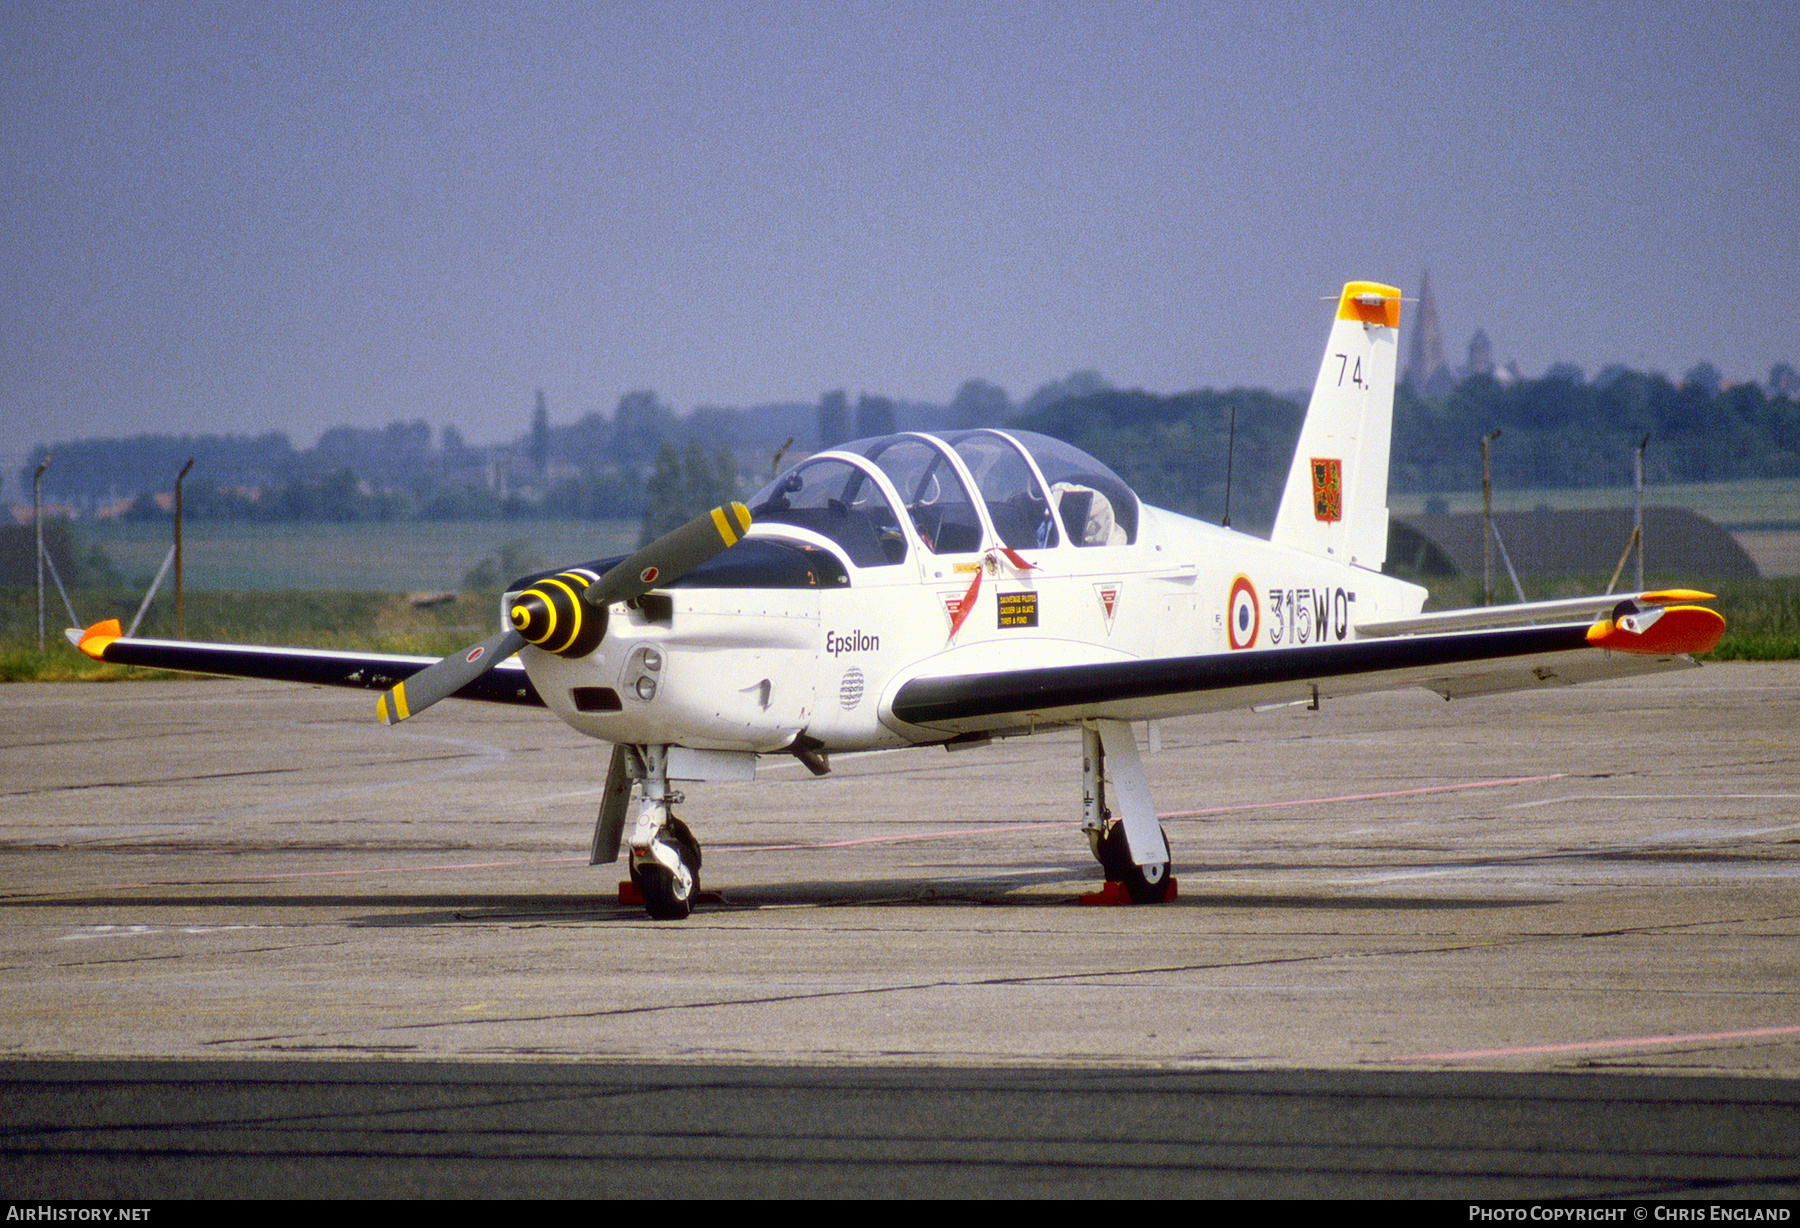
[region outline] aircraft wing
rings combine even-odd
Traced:
[[[1638,602],[1654,595],[1640,595],[1637,600],[1608,598],[1618,605],[1613,615],[1590,622],[1404,634],[1323,645],[968,674],[914,677],[898,688],[891,707],[894,717],[909,724],[954,733],[1000,732],[1085,719],[1144,720],[1239,708],[1282,705],[1417,686],[1451,698],[1695,667],[1690,654],[1710,649],[1723,631],[1723,618],[1703,606],[1642,607]]]
[[[1625,613],[1633,606],[1666,605],[1712,599],[1712,594],[1686,589],[1672,589],[1649,592],[1600,595],[1526,603],[1496,605],[1422,614],[1412,618],[1357,624],[1358,638],[1379,638],[1423,632],[1436,632],[1566,621],[1577,618],[1592,617],[1606,611]]]
[[[435,657],[225,644],[121,637],[118,622],[109,621],[84,630],[69,629],[68,638],[87,656],[104,662],[198,673],[385,691],[438,662]],[[544,706],[520,661],[510,657],[454,693],[460,698],[534,706]]]

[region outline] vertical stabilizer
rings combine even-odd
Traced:
[[[1387,489],[1401,293],[1397,288],[1373,282],[1350,282],[1343,289],[1271,535],[1272,543],[1378,571],[1385,560],[1388,524]]]

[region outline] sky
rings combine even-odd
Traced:
[[[422,419],[488,443],[523,434],[539,387],[560,424],[649,388],[676,409],[815,400],[829,388],[943,403],[971,376],[1000,384],[1016,399],[1079,368],[1149,391],[1310,385],[1341,283],[1367,277],[1415,292],[1428,269],[1453,364],[1478,326],[1528,375],[1559,361],[1681,372],[1704,358],[1738,381],[1800,359],[1800,7],[1789,3],[1320,4],[868,3],[288,3],[16,3],[0,16],[0,178],[8,229],[0,310],[0,395],[18,428],[1,448],[14,471],[33,443],[145,433],[285,433],[302,448],[331,426]]]

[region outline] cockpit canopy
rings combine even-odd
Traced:
[[[898,565],[914,547],[935,555],[975,553],[999,545],[1015,550],[1128,545],[1135,542],[1139,518],[1137,497],[1112,470],[1073,446],[1033,432],[980,429],[937,434],[905,433],[853,441],[798,463],[752,497],[749,508],[756,522],[793,525],[817,533],[837,544],[858,568]]]

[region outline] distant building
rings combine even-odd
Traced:
[[[1471,339],[1468,349],[1468,358],[1466,370],[1469,375],[1493,376],[1495,372],[1492,343],[1484,329],[1478,328]]]
[[[1505,385],[1519,382],[1522,377],[1516,362],[1511,360],[1503,366],[1496,364],[1492,342],[1484,329],[1477,328],[1469,343],[1466,364],[1452,369],[1446,360],[1443,334],[1427,271],[1422,276],[1408,352],[1408,361],[1400,382],[1417,396],[1431,398],[1445,397],[1462,381],[1472,376],[1490,377]]]
[[[1519,575],[1609,575],[1617,564],[1631,532],[1632,513],[1629,508],[1494,513],[1494,521],[1507,553]],[[1732,535],[1712,521],[1686,508],[1648,507],[1644,509],[1645,569],[1660,574],[1675,573],[1694,582],[1758,578],[1757,565]],[[1479,513],[1396,515],[1391,524],[1388,557],[1394,565],[1429,575],[1480,575],[1483,566],[1482,518]],[[1504,577],[1504,565],[1496,553],[1493,565],[1497,577]]]
[[[1517,384],[1522,378],[1515,359],[1502,366],[1495,364],[1492,344],[1484,329],[1478,328],[1471,339],[1468,350],[1468,361],[1455,375],[1457,382],[1475,376],[1491,378],[1503,386]]]

